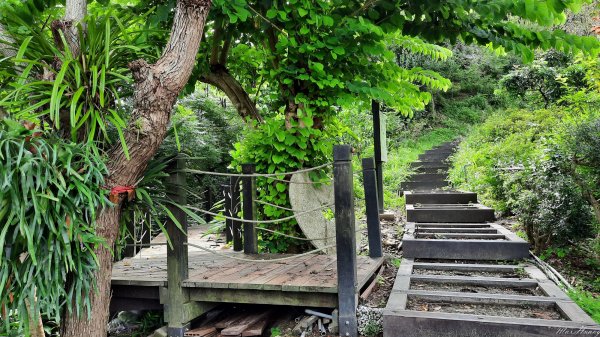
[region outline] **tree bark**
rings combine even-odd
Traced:
[[[77,26],[82,23],[85,33],[85,25],[84,20],[87,13],[87,0],[66,0],[63,32],[72,54],[77,57],[80,53],[80,46],[79,35]]]
[[[250,120],[255,120],[261,123],[264,121],[254,103],[241,85],[228,71],[224,66],[216,64],[218,65],[212,65],[210,72],[201,76],[200,80],[205,83],[212,85],[224,92],[232,102],[240,115],[247,123]]]
[[[7,31],[5,27],[0,23],[0,57],[12,57],[16,56],[16,50],[12,47],[4,43],[14,43],[14,40]],[[0,110],[0,118],[5,118],[5,113],[1,107]]]
[[[12,57],[16,56],[17,52],[13,47],[8,45],[3,42],[5,42],[10,44],[15,42],[13,38],[10,35],[4,26],[0,23],[0,55],[4,56],[5,57]]]
[[[211,5],[211,0],[178,0],[170,38],[162,56],[156,63],[151,65],[142,60],[135,61],[129,64],[135,81],[134,106],[130,124],[125,136],[130,155],[128,159],[120,146],[113,148],[109,153],[108,165],[109,175],[106,180],[107,187],[135,185],[145,170],[148,162],[156,153],[166,134],[172,108],[179,94],[188,81],[194,66],[207,16]],[[62,337],[105,337],[109,311],[112,267],[112,255],[107,248],[102,247],[96,250],[100,265],[96,274],[97,292],[91,294],[91,304],[90,321],[84,316],[79,318],[74,314],[68,315],[63,323]],[[112,247],[118,234],[119,226],[120,208],[118,204],[115,208],[102,209],[97,218],[97,233],[106,240],[107,247]]]

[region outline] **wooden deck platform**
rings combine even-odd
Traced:
[[[283,261],[263,262],[254,262],[242,261],[204,252],[189,252],[189,277],[181,285],[190,289],[190,300],[205,302],[246,303],[327,307],[337,307],[337,261],[335,255],[309,255]],[[133,299],[148,302],[155,306],[165,302],[160,298],[164,295],[167,284],[167,271],[166,254],[146,257],[129,258],[116,263],[113,268],[112,284],[113,288],[113,306],[114,310],[126,302],[131,305]],[[357,256],[357,271],[358,289],[362,288],[373,276],[383,262],[383,258],[373,258]],[[256,255],[228,252],[227,254],[247,259],[264,259],[285,257],[287,255],[262,254]]]

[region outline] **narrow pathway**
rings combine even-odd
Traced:
[[[446,143],[420,155],[419,160],[411,165],[417,171],[410,180],[400,185],[406,198],[407,222],[403,239],[403,259],[384,313],[384,337],[467,336],[479,337],[494,336],[567,336],[578,334],[600,335],[600,327],[543,273],[529,258],[529,244],[495,222],[494,210],[478,203],[477,193],[451,190],[446,179],[449,166],[447,160],[456,147],[456,143]]]

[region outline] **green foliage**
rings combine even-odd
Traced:
[[[34,306],[36,296],[41,313],[49,320],[60,322],[63,307],[76,309],[78,315],[85,306],[89,306],[89,299],[84,295],[95,286],[93,274],[97,267],[97,261],[93,251],[102,241],[95,233],[94,221],[97,210],[109,206],[103,186],[106,169],[102,158],[97,156],[89,145],[64,142],[51,133],[37,134],[38,130],[30,131],[13,120],[5,119],[0,123],[0,219],[1,224],[0,239],[0,303],[19,317],[21,323],[26,324],[28,316],[25,305],[28,301]]]
[[[536,252],[540,252],[551,246],[563,246],[590,237],[592,233],[592,215],[590,207],[584,198],[578,185],[564,168],[565,163],[562,157],[554,157],[539,163],[533,162],[524,170],[517,173],[509,174],[505,181],[509,208],[517,215],[526,233]]]
[[[260,125],[255,129],[247,131],[241,142],[235,144],[235,150],[231,152],[233,159],[232,165],[237,171],[241,171],[241,163],[255,163],[256,171],[262,173],[283,173],[320,165],[331,161],[333,145],[343,130],[335,121],[327,123],[328,127],[322,131],[314,128],[307,128],[296,126],[286,131],[284,119],[271,119]],[[258,199],[282,207],[290,208],[288,192],[289,188],[288,184],[267,178],[257,179]],[[260,243],[263,250],[270,252],[285,252],[299,243],[273,233],[262,232]],[[294,215],[289,211],[271,206],[261,204],[258,210],[258,219],[276,219]],[[296,221],[292,220],[274,224],[268,224],[269,229],[296,236],[300,236]],[[327,179],[326,170],[309,174],[314,181],[322,181]],[[290,179],[283,174],[277,179]]]
[[[104,147],[119,138],[126,154],[128,153],[124,138],[128,109],[121,103],[121,99],[131,94],[131,81],[127,66],[128,62],[143,55],[143,32],[133,32],[131,27],[141,23],[143,18],[120,17],[112,13],[96,17],[88,16],[86,38],[81,40],[81,57],[74,58],[62,33],[57,37],[58,43],[49,37],[48,28],[38,28],[32,25],[20,35],[16,35],[17,41],[14,47],[19,50],[16,57],[3,60],[0,64],[0,70],[13,74],[14,78],[4,87],[7,91],[0,101],[0,106],[17,119],[41,119],[49,126],[74,141],[86,140],[90,142],[97,141]],[[40,80],[31,81],[29,77],[33,75],[40,76]],[[25,23],[15,19],[15,25]],[[41,77],[45,72],[52,75],[45,77]]]
[[[504,182],[504,176],[500,173],[509,170],[520,169],[531,158],[540,158],[547,138],[557,126],[561,116],[560,112],[553,110],[537,110],[533,112],[525,110],[512,109],[505,112],[499,112],[489,117],[485,122],[470,133],[466,140],[462,142],[459,151],[453,156],[453,167],[450,171],[450,179],[455,185],[465,189],[478,192],[483,202],[501,211],[507,210]]]
[[[517,66],[501,79],[500,84],[507,92],[514,96],[536,100],[536,96],[539,96],[547,107],[552,103],[559,101],[561,97],[568,93],[567,89],[576,91],[584,88],[588,85],[585,79],[586,69],[581,63],[577,63],[568,65],[573,59],[567,55],[556,51],[549,51],[536,58],[533,63],[520,66]]]
[[[565,67],[581,66],[583,82],[563,81],[561,85],[564,95],[554,108],[533,110],[515,109],[496,114],[475,130],[461,145],[459,152],[455,155],[450,177],[456,186],[478,192],[485,202],[500,210],[516,214],[536,251],[540,252],[551,246],[564,246],[572,242],[593,237],[598,232],[593,227],[594,222],[590,206],[594,206],[592,199],[600,196],[597,183],[600,176],[597,167],[595,144],[600,142],[599,112],[597,103],[599,95],[589,74],[597,71],[597,62],[579,60],[574,64]],[[547,63],[557,65],[564,64],[564,58],[550,58]]]
[[[600,298],[590,292],[581,289],[577,289],[568,292],[569,296],[589,315],[595,322],[600,324]]]

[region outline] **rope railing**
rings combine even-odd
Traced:
[[[202,170],[192,169],[182,169],[174,172],[183,172],[197,174],[201,174],[218,176],[237,177],[245,178],[252,177],[264,177],[268,178],[273,177],[279,177],[283,176],[309,172],[319,170],[332,165],[334,163],[331,162],[324,164],[310,168],[302,169],[294,171],[289,172],[273,173],[255,173],[249,174],[233,173],[215,172]]]
[[[317,238],[306,238],[298,237],[286,234],[278,231],[268,229],[266,228],[258,227],[255,229],[262,231],[269,232],[275,234],[293,239],[304,241],[320,241],[334,239],[337,237],[334,235],[325,237]],[[363,229],[359,229],[354,232],[357,233],[365,230]]]
[[[206,214],[231,220],[245,223],[266,224],[278,223],[296,218],[298,216],[302,215],[321,210],[329,209],[335,205],[333,204],[328,204],[309,210],[303,211],[287,217],[277,219],[265,220],[251,220],[240,218],[232,217],[222,214],[212,212],[191,206],[187,206],[187,208],[193,210]]]
[[[248,262],[256,262],[269,263],[290,260],[313,254],[332,248],[337,246],[334,244],[329,245],[316,249],[300,254],[295,254],[287,257],[270,259],[252,259],[242,258],[228,254],[224,254],[211,249],[194,244],[190,243],[185,243],[185,245],[209,252],[209,253],[221,256],[226,258],[231,259]]]
[[[184,243],[184,245],[202,250],[215,255],[221,256],[225,258],[248,262],[260,262],[264,263],[284,261],[309,255],[324,251],[328,249],[333,248],[337,245],[334,244],[328,245],[323,247],[308,251],[304,253],[300,254],[296,254],[289,256],[281,258],[265,259],[250,259],[234,256],[230,254],[225,254],[212,249],[188,242],[189,243]],[[168,246],[168,243],[151,243],[147,244],[137,245],[137,247],[145,247],[164,246]],[[126,244],[122,245],[115,245],[121,247],[125,247],[134,246],[131,244]]]
[[[329,184],[333,183],[333,179],[322,180],[318,181],[294,181],[282,179],[275,178],[271,177],[267,177],[267,179],[272,180],[278,182],[282,182],[291,184],[308,185],[325,184]]]

